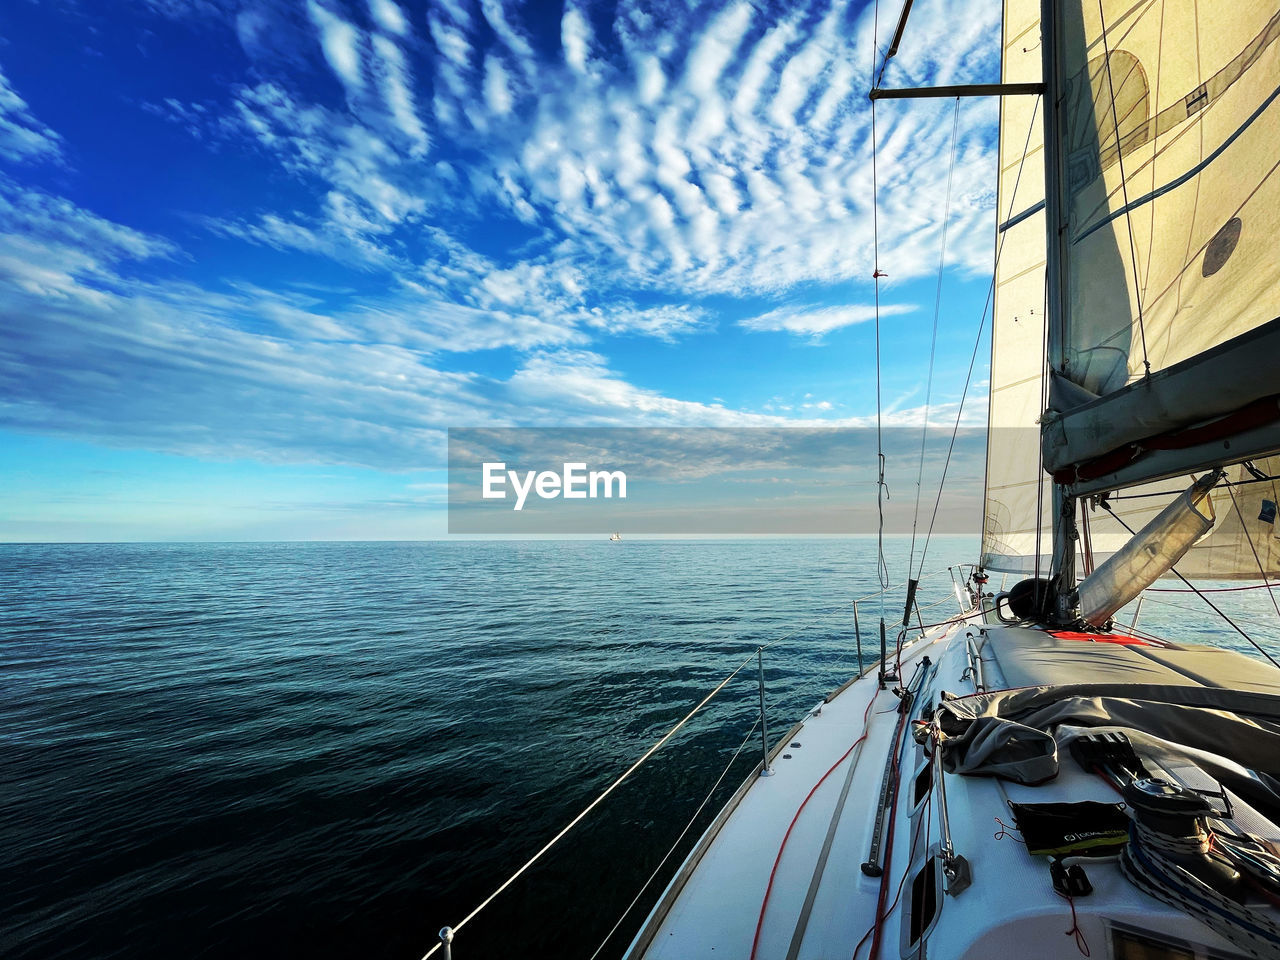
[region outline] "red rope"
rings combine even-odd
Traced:
[[[863,717],[863,732],[848,749],[826,772],[805,797],[788,827],[780,846],[771,871],[756,927],[750,956],[751,960],[755,960],[767,908],[777,871],[784,851],[793,829],[808,802],[826,780],[849,756],[857,745],[864,741],[868,735],[868,720],[872,706],[879,694],[879,690],[875,690],[869,702]]]
[[[877,899],[875,928],[869,953],[868,960],[874,960],[878,957],[883,927],[882,921],[888,915],[884,908],[887,897],[892,856],[892,846],[896,821],[898,793],[900,778],[900,759],[902,735],[905,730],[907,714],[904,710],[900,715],[891,745],[892,755],[892,787],[890,816],[885,843],[884,864],[879,895]],[[900,885],[898,895],[902,894]]]
[[[883,913],[876,916],[872,924],[856,945],[852,955],[852,960],[857,960],[858,953],[867,939],[893,912],[900,900],[906,881],[910,875],[910,864],[914,862],[917,849],[917,842],[920,838],[921,824],[925,827],[925,851],[929,848],[932,822],[931,816],[933,791],[932,784],[925,800],[923,815],[913,835],[908,857],[908,867],[904,870],[893,901]]]
[[[1078,920],[1073,898],[1069,895],[1059,893],[1059,895],[1065,898],[1070,905],[1072,922],[1072,927],[1063,934],[1070,936],[1074,935],[1077,948],[1084,957],[1088,958],[1091,956],[1089,947],[1082,931],[1078,925]]]
[[[1011,827],[1003,822],[999,817],[993,817],[994,821],[999,825],[1000,829],[992,836],[996,840],[1000,840],[1008,837],[1020,843],[1025,845],[1025,840],[1017,836],[1015,828]]]

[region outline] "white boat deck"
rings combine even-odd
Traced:
[[[811,713],[774,758],[774,776],[756,778],[727,818],[697,847],[635,941],[629,956],[649,960],[717,959],[808,960],[868,957],[881,880],[861,871],[871,845],[875,810],[898,717],[898,697],[879,687],[874,670]],[[916,778],[925,753],[908,735],[903,739],[901,780],[890,862],[880,957],[991,958],[1079,958],[1085,954],[1072,935],[1072,904],[1053,891],[1046,857],[1029,855],[1015,830],[1007,802],[1118,801],[1114,789],[1064,756],[1057,779],[1034,788],[983,777],[945,775],[945,794],[954,851],[971,864],[972,884],[954,896],[937,891],[938,910],[911,901],[916,872],[941,839],[939,792],[925,774],[918,804]],[[1173,942],[1189,944],[1194,957],[1231,958],[1242,954],[1198,921],[1151,898],[1129,883],[1114,861],[1085,863],[1094,894],[1073,900],[1079,929],[1092,957],[1110,957],[1111,927],[1156,930]],[[1104,645],[1052,639],[1039,632],[974,624],[943,627],[903,650],[902,673],[908,681],[926,656],[931,659],[911,716],[937,700],[940,690],[962,696],[976,691],[965,642],[986,643],[982,662],[989,689],[1005,682],[995,652],[1003,644],[1072,644],[1097,650]],[[932,926],[913,944],[909,935],[912,910]],[[1107,646],[1106,654],[1139,662],[1144,654]],[[766,905],[766,891],[776,858],[778,864]],[[1243,816],[1265,825],[1238,801]],[[1010,826],[1002,838],[996,817]],[[1167,682],[1197,683],[1190,675]]]

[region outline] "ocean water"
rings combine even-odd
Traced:
[[[0,545],[0,954],[7,958],[360,957],[415,960],[436,942],[436,930],[460,920],[763,642],[770,741],[857,668],[852,599],[876,591],[874,539],[799,540],[717,541]],[[531,956],[618,957],[683,854],[758,758],[759,730],[730,766],[759,711],[755,666],[736,676],[708,708],[548,855],[459,932],[453,948],[457,960]],[[926,621],[954,612],[946,566],[973,559],[976,540],[942,537],[932,543],[927,568],[943,571],[921,587]],[[1143,608],[1143,626],[1180,631],[1181,639],[1242,645],[1201,614],[1194,596],[1167,596],[1182,607]],[[1263,590],[1216,598],[1275,648],[1274,614]],[[606,935],[708,796],[706,805],[653,884],[610,939]],[[878,642],[879,604],[858,605],[866,653]],[[888,553],[895,580],[905,579],[907,542],[893,539]],[[884,614],[899,617],[904,592],[893,591]]]

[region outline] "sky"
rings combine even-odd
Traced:
[[[886,424],[931,427],[941,438],[955,419],[991,276],[997,104],[983,100],[886,102],[877,107],[875,223],[869,85],[874,34],[882,51],[900,5],[848,3],[556,3],[293,0],[13,0],[0,8],[0,540],[400,539],[444,536],[446,430],[459,427],[868,426],[876,418],[874,234],[879,238],[882,400]],[[899,54],[883,76],[886,87],[997,80],[998,3],[917,1]],[[987,348],[982,342],[962,421],[985,423]],[[934,380],[927,377],[935,311],[939,319]],[[874,462],[849,467],[874,478]]]

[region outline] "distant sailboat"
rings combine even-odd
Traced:
[[[621,541],[622,539],[619,532],[615,531],[610,537],[610,541]]]

